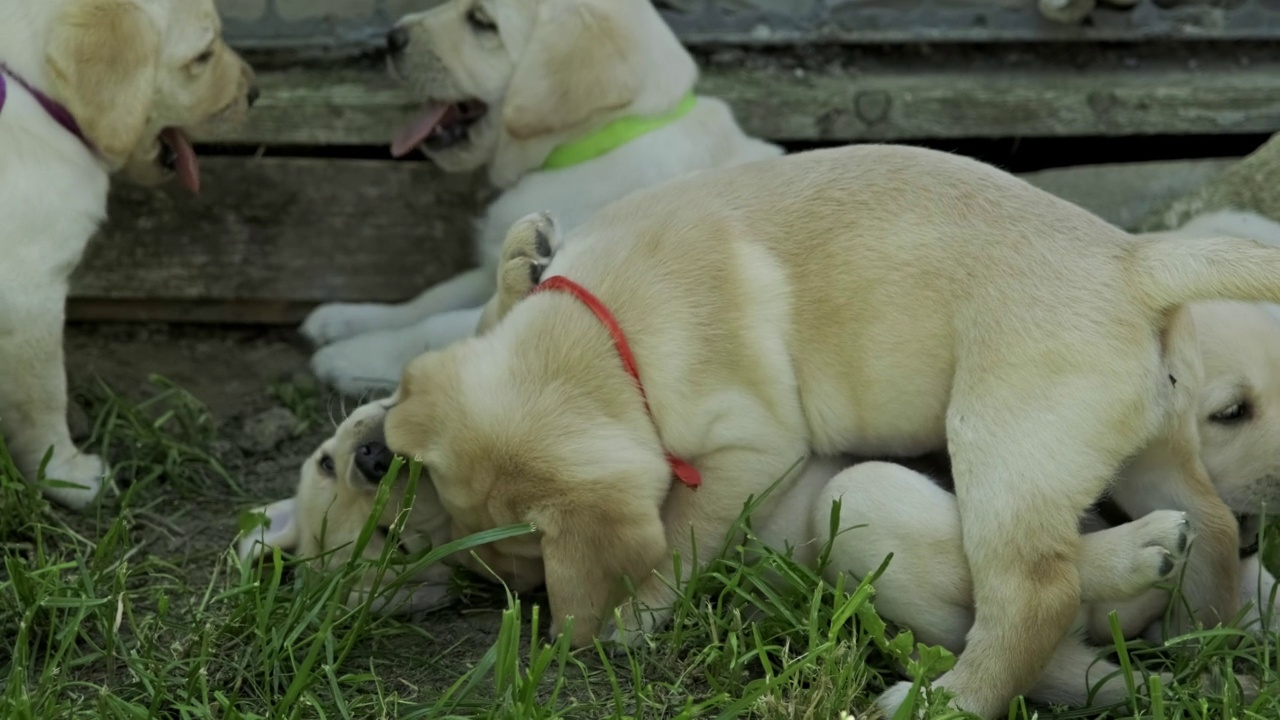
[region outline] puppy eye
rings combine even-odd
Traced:
[[[497,28],[496,24],[484,9],[480,5],[475,5],[466,13],[466,19],[473,29],[479,32],[485,32],[489,33],[496,32]]]
[[[331,476],[335,474],[335,470],[336,468],[335,463],[332,457],[327,455],[323,455],[319,462],[320,469],[326,474]]]
[[[1209,419],[1213,422],[1223,424],[1235,424],[1249,419],[1252,415],[1252,410],[1250,404],[1244,401],[1238,401],[1212,414]]]
[[[211,48],[206,50],[194,58],[193,63],[198,65],[208,63],[214,57],[214,50]]]

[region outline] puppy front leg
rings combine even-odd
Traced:
[[[313,355],[310,365],[317,378],[347,395],[356,396],[366,393],[394,388],[407,364],[423,352],[444,347],[473,335],[483,309],[476,307],[437,314],[414,326],[364,334],[323,347]]]
[[[498,291],[485,306],[475,331],[477,335],[483,334],[496,324],[518,303],[530,294],[540,282],[544,273],[559,245],[560,237],[552,218],[547,212],[529,214],[516,222],[507,234],[502,249],[496,277]]]
[[[65,285],[54,282],[45,287],[9,288],[13,291],[0,296],[0,368],[6,380],[0,383],[0,424],[19,469],[29,481],[35,481],[40,464],[51,447],[54,453],[46,470],[46,478],[71,483],[76,487],[44,487],[44,494],[56,502],[74,509],[85,508],[98,496],[103,485],[106,467],[98,456],[81,453],[72,442],[67,423],[67,393],[62,342],[65,295]]]
[[[492,267],[479,267],[466,271],[433,286],[406,303],[397,304],[365,303],[331,303],[320,306],[311,312],[300,327],[300,332],[318,347],[372,332],[407,328],[439,313],[479,306],[487,301],[494,291],[494,271]]]

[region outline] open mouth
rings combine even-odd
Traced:
[[[165,170],[176,174],[183,187],[194,194],[198,194],[200,189],[200,174],[197,156],[189,139],[177,128],[166,128],[158,138],[161,146],[159,162]]]
[[[394,157],[402,157],[420,145],[425,145],[428,150],[437,151],[448,149],[467,141],[470,128],[487,114],[487,106],[477,99],[448,103],[431,101],[397,134],[392,143],[391,152]]]

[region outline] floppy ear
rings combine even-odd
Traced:
[[[251,511],[252,514],[266,515],[266,525],[258,525],[243,534],[237,544],[237,552],[242,561],[253,561],[268,548],[277,547],[283,550],[291,550],[297,547],[299,538],[296,517],[296,498],[288,498]]]
[[[138,144],[152,106],[159,50],[158,31],[144,11],[131,0],[83,0],[69,5],[56,22],[46,49],[46,65],[56,86],[58,99],[62,101],[113,169],[119,169]]]
[[[641,73],[647,69],[638,56],[637,29],[629,27],[623,15],[625,3],[618,0],[548,0],[539,6],[531,36],[510,83],[503,111],[503,121],[508,133],[518,139],[527,139],[573,127],[600,113],[625,107],[634,101],[641,89]]]
[[[601,498],[589,505],[548,511],[534,521],[542,535],[541,542],[546,586],[552,614],[551,635],[555,636],[564,631],[567,618],[573,618],[570,641],[573,647],[588,646],[625,595],[627,579],[633,587],[645,580],[667,553],[665,530],[657,507],[637,507],[612,499]]]

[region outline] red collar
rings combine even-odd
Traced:
[[[545,291],[559,291],[567,293],[581,302],[592,311],[608,331],[614,342],[618,354],[626,371],[634,380],[642,398],[646,411],[653,421],[652,414],[633,354],[618,322],[600,300],[582,286],[564,276],[554,276],[545,280],[533,289],[534,293]],[[668,452],[665,457],[674,476],[685,485],[695,489],[701,485],[700,473],[691,464],[674,456]]]
[[[96,148],[83,131],[69,110],[63,105],[32,86],[2,62],[0,62],[0,112],[2,112],[7,98],[7,76],[15,81],[29,93],[52,119],[74,136],[93,154],[97,154]]]

